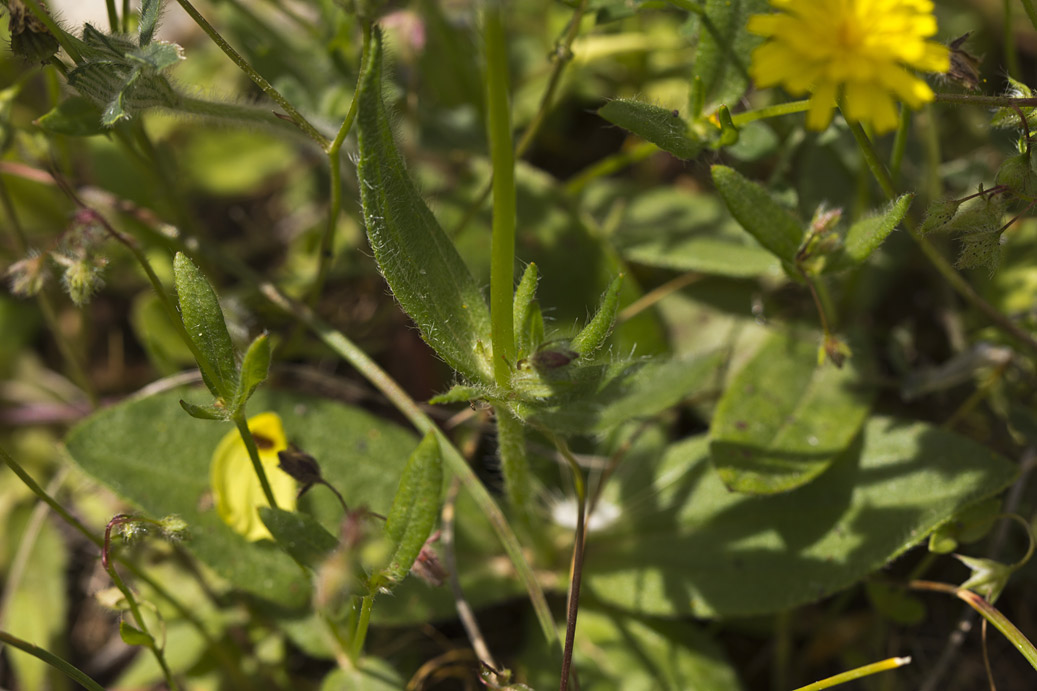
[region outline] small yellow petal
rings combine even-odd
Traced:
[[[233,429],[221,440],[213,455],[210,468],[210,479],[216,507],[220,518],[235,531],[250,541],[273,538],[259,516],[258,509],[269,505],[246,448],[238,431]],[[260,460],[279,508],[294,511],[296,504],[296,482],[277,467],[279,463],[277,453],[288,447],[281,419],[277,414],[268,412],[252,417],[247,424],[257,444]]]

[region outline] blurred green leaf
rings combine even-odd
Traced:
[[[787,209],[782,206],[761,186],[748,180],[733,169],[716,164],[712,169],[712,177],[717,189],[731,213],[740,224],[747,231],[765,248],[782,261],[793,264],[804,235],[803,226]]]
[[[120,638],[128,645],[133,646],[150,646],[154,644],[154,639],[148,634],[125,622],[125,620],[120,620],[119,627]]]
[[[424,338],[449,365],[473,382],[492,382],[492,370],[487,356],[490,342],[489,312],[481,292],[449,238],[445,235],[412,183],[394,143],[391,124],[382,102],[382,50],[380,34],[376,31],[365,59],[366,66],[358,94],[357,131],[360,156],[358,172],[366,229],[376,261],[401,306],[419,327]]]
[[[293,559],[315,570],[338,545],[338,539],[322,526],[318,521],[308,514],[264,507],[259,508],[260,517],[276,541]]]
[[[693,135],[687,123],[677,112],[643,102],[623,99],[610,100],[597,113],[604,119],[637,135],[679,158],[687,160],[695,158],[702,151],[703,145],[699,138]]]
[[[320,686],[320,691],[398,691],[406,686],[405,680],[401,677],[394,667],[379,658],[365,657],[360,666],[348,671],[340,669],[335,669],[324,678]]]
[[[721,479],[731,490],[754,494],[768,494],[790,490],[814,479],[850,444],[867,417],[873,397],[866,356],[860,353],[850,358],[842,368],[818,363],[818,342],[814,333],[807,336],[775,332],[726,387],[717,407],[710,431],[712,460]]]
[[[108,130],[103,127],[101,121],[102,113],[100,108],[88,99],[81,96],[72,96],[65,99],[45,114],[36,120],[35,124],[46,132],[70,136],[91,136],[104,133]]]
[[[973,441],[923,423],[873,417],[853,445],[817,480],[785,494],[761,497],[731,493],[710,469],[709,440],[701,435],[671,446],[657,466],[643,465],[637,471],[655,477],[651,487],[628,498],[630,506],[610,528],[590,535],[584,579],[585,594],[604,602],[643,613],[670,616],[726,617],[771,613],[813,601],[847,587],[892,560],[962,508],[1003,489],[1016,477],[1015,465]]]
[[[705,112],[711,112],[715,107],[724,104],[733,107],[744,94],[749,84],[748,68],[752,51],[763,39],[748,32],[746,26],[749,15],[769,11],[767,0],[704,0],[704,14],[700,19],[699,42],[693,72],[702,94],[693,98],[706,106]]]
[[[157,296],[152,290],[148,289],[140,293],[134,298],[130,312],[130,321],[134,334],[147,353],[148,358],[160,375],[167,376],[178,372],[189,366],[197,366],[190,349],[183,340]]]

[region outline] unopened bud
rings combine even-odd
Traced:
[[[40,293],[49,277],[49,270],[46,256],[32,249],[26,258],[14,263],[7,269],[7,275],[10,281],[11,292],[22,297],[31,297]]]

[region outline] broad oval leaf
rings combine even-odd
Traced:
[[[957,511],[1006,487],[1016,476],[1016,465],[975,442],[927,424],[879,417],[871,419],[853,445],[818,480],[786,494],[757,498],[730,492],[710,469],[708,439],[702,435],[671,446],[656,467],[639,467],[638,473],[651,473],[655,481],[637,495],[641,498],[605,531],[590,536],[583,582],[588,595],[613,605],[655,615],[719,617],[772,613],[819,599],[851,585],[922,540]]]
[[[380,33],[376,30],[364,59],[366,67],[357,95],[358,105],[356,122],[359,152],[358,173],[366,232],[377,263],[400,305],[418,326],[424,338],[449,365],[471,381],[488,383],[494,381],[487,353],[490,349],[490,322],[488,309],[479,288],[451,241],[442,230],[406,172],[403,160],[394,143],[391,123],[382,101],[382,49]]]
[[[174,259],[174,275],[181,315],[186,332],[202,361],[198,363],[208,386],[214,395],[230,400],[237,389],[239,376],[235,358],[235,352],[217,296],[210,283],[195,264],[183,252],[177,252]]]
[[[749,362],[735,375],[718,403],[710,432],[713,463],[722,481],[733,491],[758,494],[768,494],[790,490],[814,479],[849,445],[866,419],[874,395],[861,364],[867,355],[857,352],[841,369],[829,364],[818,364],[818,342],[816,338],[775,332],[759,349]]]
[[[803,238],[803,226],[787,209],[774,200],[763,187],[745,178],[731,168],[715,164],[712,168],[712,178],[722,198],[733,216],[761,245],[782,261],[793,264]]]
[[[635,134],[677,157],[685,160],[694,158],[702,151],[703,143],[693,135],[686,121],[677,112],[654,105],[633,100],[618,99],[607,102],[597,113],[606,120]]]
[[[290,556],[298,562],[313,569],[317,568],[339,544],[338,539],[326,529],[313,517],[305,513],[263,507],[259,509],[260,517],[274,539]]]
[[[179,514],[188,524],[191,537],[183,546],[237,588],[287,607],[301,607],[309,603],[310,583],[293,560],[270,541],[249,542],[223,522],[217,514],[209,482],[209,464],[215,449],[230,427],[184,416],[177,399],[198,391],[179,389],[113,406],[97,412],[73,428],[65,441],[70,455],[84,471],[151,517]],[[249,403],[254,410],[275,412],[282,420],[286,436],[320,461],[323,477],[338,489],[350,506],[368,505],[373,511],[385,513],[391,504],[403,466],[416,441],[412,433],[360,410],[326,400],[260,389]],[[299,501],[300,509],[314,516],[332,535],[337,533],[342,514],[341,506],[331,492],[310,491]],[[272,468],[270,475],[283,472]]]

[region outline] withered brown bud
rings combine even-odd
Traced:
[[[978,58],[962,48],[971,33],[967,33],[955,39],[949,44],[950,56],[950,67],[945,76],[969,90],[974,91],[980,89],[980,79],[979,68],[980,62]]]
[[[27,8],[22,0],[10,0],[7,4],[10,17],[9,25],[12,52],[27,62],[34,63],[40,63],[45,62],[58,52],[59,46],[58,42],[50,33],[46,26]],[[46,12],[46,7],[44,3],[40,3]]]
[[[298,496],[302,496],[307,490],[315,484],[324,482],[319,465],[316,460],[293,444],[287,449],[278,452],[279,465],[278,467],[302,485]]]

